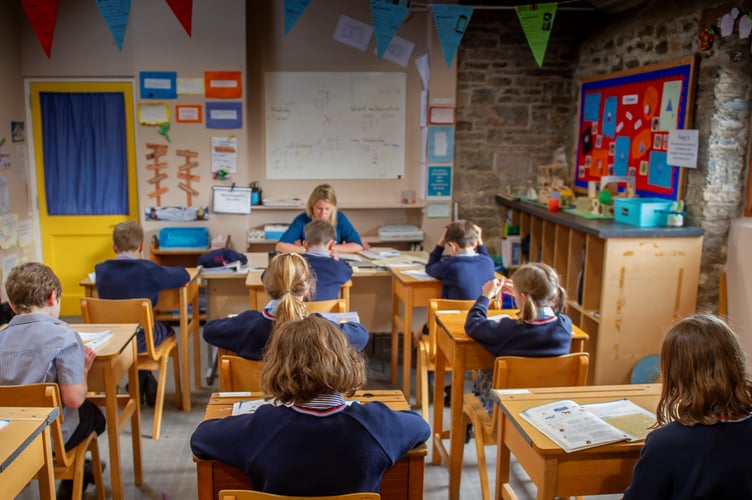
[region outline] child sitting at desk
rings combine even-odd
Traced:
[[[274,397],[274,401],[259,407],[254,413],[209,420],[200,424],[191,437],[191,448],[195,457],[220,461],[240,469],[248,476],[254,488],[269,493],[294,496],[335,495],[358,492],[378,492],[384,472],[411,449],[427,440],[430,435],[430,426],[415,412],[393,410],[380,402],[346,404],[343,396],[352,394],[366,382],[366,365],[363,356],[354,350],[346,337],[330,322],[322,318],[311,316],[285,323],[272,336],[265,356],[261,382],[263,392]]]
[[[66,450],[73,449],[94,431],[99,435],[104,431],[106,424],[104,415],[96,405],[87,399],[87,375],[97,355],[93,350],[83,345],[80,335],[59,319],[62,287],[58,278],[47,265],[32,262],[19,265],[10,272],[6,284],[6,290],[11,307],[17,315],[12,318],[0,335],[0,385],[19,385],[50,382],[58,384],[63,406],[63,422],[61,426]],[[58,489],[57,498],[71,498],[73,480],[63,480]],[[86,461],[83,490],[93,481],[91,462]]]
[[[473,338],[495,356],[509,355],[514,356],[543,357],[564,355],[570,352],[572,336],[572,320],[562,312],[566,303],[566,291],[560,286],[559,277],[554,269],[543,263],[531,263],[521,266],[514,274],[512,279],[494,279],[483,285],[482,293],[468,313],[465,325],[465,330],[468,336]],[[503,291],[509,293],[513,296],[519,309],[518,317],[514,319],[508,317],[497,319],[487,319],[489,301]],[[478,372],[473,391],[481,400],[485,408],[491,413],[494,404],[490,394],[492,378],[492,372],[486,370]]]
[[[649,433],[634,469],[631,485],[625,491],[623,499],[731,499],[752,498],[752,475],[749,470],[749,451],[752,446],[752,380],[746,362],[745,354],[737,336],[721,318],[708,314],[696,314],[683,319],[670,329],[663,341],[660,358],[663,385],[656,412],[658,427]]]
[[[306,260],[301,255],[294,253],[286,253],[275,256],[262,276],[265,291],[272,299],[261,311],[249,310],[232,317],[217,319],[207,322],[203,330],[203,336],[206,342],[214,346],[229,350],[246,359],[259,360],[263,358],[263,353],[269,338],[275,330],[288,321],[301,319],[307,315],[307,308],[304,300],[315,293],[315,279]],[[368,330],[358,322],[345,322],[338,325],[353,346],[360,351],[364,348],[369,338]]]
[[[117,225],[113,232],[113,250],[117,254],[115,258],[100,263],[95,266],[95,280],[98,296],[104,299],[117,299],[148,298],[154,308],[157,304],[159,291],[181,287],[189,281],[189,273],[182,267],[167,267],[141,258],[144,244],[144,233],[140,223],[133,221],[127,221]],[[153,407],[156,391],[156,380],[150,371],[142,370],[138,374],[143,401]],[[156,319],[153,328],[154,344],[158,346],[167,338],[175,334],[172,327]],[[147,351],[145,333],[140,328],[137,335],[137,345],[139,354]]]
[[[481,230],[477,225],[465,220],[458,220],[447,225],[434,249],[430,254],[425,270],[427,274],[439,280],[442,286],[441,298],[459,300],[473,300],[481,294],[483,284],[495,277],[495,266],[482,241]],[[428,334],[428,328],[425,324],[421,330],[412,333],[415,347],[424,334]],[[446,246],[449,251],[449,257],[442,257]]]
[[[305,226],[305,240],[304,245],[308,251],[303,256],[307,261],[314,274],[316,282],[316,292],[313,300],[321,301],[339,298],[341,286],[352,278],[352,268],[345,262],[336,258],[333,254],[333,249],[336,239],[336,232],[333,226],[328,222],[319,220],[313,220]]]

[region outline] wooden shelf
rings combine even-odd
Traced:
[[[585,348],[590,354],[589,384],[627,384],[632,368],[642,357],[659,352],[664,332],[678,319],[695,312],[704,231],[700,228],[640,228],[605,220],[593,220],[566,213],[552,213],[533,204],[496,198],[502,209],[503,221],[519,227],[521,239],[529,239],[528,261],[542,261],[552,266],[561,277],[561,284],[568,294],[567,313],[575,324],[590,335]]]

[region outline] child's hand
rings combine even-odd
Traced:
[[[498,279],[492,279],[485,283],[482,290],[485,297],[492,299],[498,295],[502,291],[503,282]]]
[[[437,246],[444,247],[446,244],[446,238],[447,228],[445,227],[439,240],[437,243]]]
[[[95,351],[88,346],[84,346],[84,369],[88,372],[94,361],[97,355]]]
[[[509,295],[513,295],[516,293],[513,281],[512,279],[507,278],[503,280],[502,293]]]
[[[474,224],[473,225],[474,228],[477,233],[477,237],[476,246],[482,245],[483,244],[482,239],[482,230],[478,225]]]

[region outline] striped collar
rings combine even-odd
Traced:
[[[271,299],[266,305],[262,311],[262,316],[270,320],[274,320],[276,315],[276,310],[280,300]]]
[[[294,404],[290,407],[295,411],[301,413],[320,417],[324,417],[339,413],[345,409],[347,405],[341,394],[323,394],[318,396],[311,401],[303,404]]]
[[[552,308],[548,306],[538,308],[538,311],[536,319],[526,321],[526,323],[535,325],[544,324],[550,323],[556,321],[557,317]]]

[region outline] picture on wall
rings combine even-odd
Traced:
[[[691,128],[695,80],[694,55],[683,59],[582,80],[580,91],[576,162],[574,172],[574,188],[580,192],[586,191],[589,181],[599,181],[603,175],[635,176],[636,194],[642,197],[654,197],[675,200],[683,197],[685,170],[667,162],[666,137],[670,131]]]

